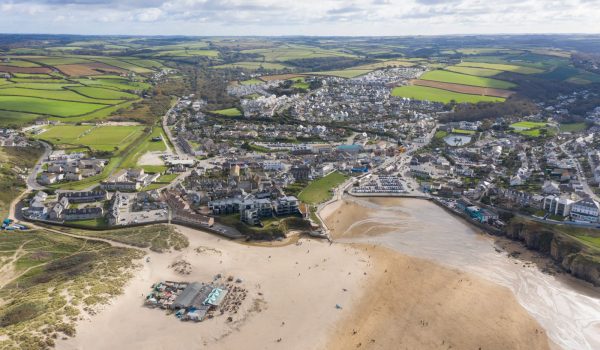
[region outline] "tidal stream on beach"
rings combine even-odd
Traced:
[[[381,198],[363,199],[346,197],[343,201],[336,202],[324,209],[323,216],[328,217],[327,223],[337,241],[378,244],[408,255],[427,259],[453,268],[472,273],[508,288],[513,292],[519,302],[545,329],[551,342],[563,349],[600,349],[600,293],[598,289],[564,274],[552,274],[542,271],[541,266],[508,256],[510,252],[499,249],[499,242],[493,237],[483,234],[470,225],[429,201],[416,199]],[[535,254],[527,253],[539,261],[545,261]],[[510,246],[508,240],[499,239]]]

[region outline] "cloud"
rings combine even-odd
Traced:
[[[532,32],[600,32],[600,0],[412,0],[395,1],[389,0],[204,0],[120,0],[0,0],[0,32],[16,32],[25,31],[88,34],[167,34],[202,35],[248,35],[257,34],[280,35],[315,34],[330,35],[381,35]]]

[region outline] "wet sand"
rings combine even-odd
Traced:
[[[500,245],[491,237],[482,234],[465,222],[451,215],[433,203],[424,200],[384,198],[361,199],[348,197],[325,208],[322,214],[337,241],[381,245],[400,253],[421,258],[474,275],[509,289],[514,295],[519,304],[545,329],[552,343],[566,349],[600,349],[600,293],[595,289],[568,276],[543,273],[537,265],[510,256],[499,247],[503,246],[515,249],[514,243],[504,242]],[[540,263],[545,259],[524,251]]]
[[[518,304],[510,290],[465,272],[450,269],[426,260],[405,256],[378,246],[367,246],[368,251],[374,259],[375,269],[367,294],[356,307],[337,328],[326,349],[340,350],[358,348],[379,349],[549,349],[548,339],[542,327]]]

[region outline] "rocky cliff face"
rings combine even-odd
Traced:
[[[505,233],[508,238],[523,241],[528,248],[548,255],[568,272],[574,276],[589,282],[596,286],[600,286],[600,255],[572,237],[565,234],[549,231],[534,225],[529,225],[525,223],[516,223],[509,225]]]

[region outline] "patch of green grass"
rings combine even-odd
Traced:
[[[80,102],[101,104],[108,105],[113,105],[123,102],[120,100],[115,100],[91,98],[73,91],[65,90],[40,90],[17,88],[4,88],[0,90],[0,96],[17,96],[34,97],[46,99],[66,101]]]
[[[107,89],[96,87],[75,86],[77,87],[71,87],[68,89],[77,93],[94,99],[109,100],[134,100],[140,98],[136,95],[132,94],[121,91],[116,91],[111,89]]]
[[[463,62],[458,64],[458,66],[463,67],[467,67],[484,68],[497,70],[510,72],[524,74],[538,74],[544,71],[541,69],[530,67],[516,65],[496,63],[474,62]]]
[[[165,151],[166,147],[164,141],[152,141],[152,138],[161,136],[163,140],[167,139],[163,133],[162,128],[158,126],[154,126],[151,133],[149,133],[139,145],[124,159],[120,167],[125,169],[126,168],[133,168],[139,166],[137,165],[139,158],[148,152]]]
[[[445,68],[446,70],[454,72],[459,73],[470,75],[485,77],[492,77],[499,74],[504,71],[499,70],[483,68],[469,67],[454,66],[450,66]]]
[[[308,73],[306,74],[321,76],[329,76],[345,78],[354,78],[359,76],[364,75],[374,70],[370,69],[347,69],[345,70],[339,70],[325,71]]]
[[[255,71],[260,69],[269,70],[282,70],[289,67],[285,65],[279,63],[263,62],[238,62],[234,63],[227,64],[214,66],[210,68],[220,69],[233,68],[238,68],[250,70]]]
[[[40,98],[17,96],[0,96],[0,110],[4,110],[40,114],[61,117],[65,117],[78,116],[93,112],[105,107],[107,105],[102,104],[52,100]]]
[[[9,88],[7,87],[14,88],[31,89],[38,90],[62,90],[66,87],[77,86],[77,83],[56,83],[52,82],[44,83],[31,83],[16,83],[12,85],[8,85],[0,86],[0,88]]]
[[[543,122],[519,121],[521,122],[514,123],[510,125],[511,128],[516,129],[531,129],[536,128],[545,127],[547,124]]]
[[[597,249],[600,249],[600,237],[597,237],[585,235],[577,235],[579,236],[575,236],[580,240],[583,241],[590,245],[591,245]]]
[[[437,130],[435,134],[434,133],[434,138],[437,139],[441,139],[445,138],[448,134],[448,132],[441,130]]]
[[[434,81],[482,87],[502,89],[508,89],[516,87],[516,85],[512,83],[495,79],[463,74],[441,70],[434,70],[426,73],[421,76],[420,79]]]
[[[561,132],[579,132],[583,131],[587,129],[587,124],[585,123],[570,123],[568,124],[561,124],[560,123],[559,128]]]
[[[215,58],[219,56],[219,52],[215,50],[190,49],[192,50],[175,50],[161,51],[153,56],[158,57],[193,57],[198,56]]]
[[[310,182],[308,186],[299,194],[299,199],[305,203],[310,204],[317,204],[326,201],[332,197],[330,191],[345,181],[349,177],[339,172],[334,172],[324,177]]]
[[[39,58],[31,58],[30,60],[41,64],[51,66],[62,65],[73,64],[86,63],[90,63],[90,61],[84,58],[76,57],[43,57]]]
[[[256,85],[263,84],[264,82],[258,79],[248,79],[250,80],[241,81],[240,84],[245,85]]]
[[[476,133],[476,131],[472,130],[454,129],[453,128],[452,133],[459,134],[472,135]]]
[[[293,60],[312,58],[335,57],[354,57],[354,55],[334,50],[328,50],[310,46],[300,45],[284,45],[274,48],[244,50],[240,53],[246,53],[262,55],[266,61],[275,62],[283,62]]]
[[[210,112],[212,113],[223,116],[232,117],[237,117],[242,116],[242,112],[239,109],[235,108],[227,108],[229,109],[225,109],[212,111]]]
[[[420,100],[426,100],[435,102],[448,103],[452,101],[459,103],[495,102],[501,102],[505,100],[504,98],[488,96],[473,95],[458,93],[440,89],[420,86],[403,86],[394,88],[392,92],[392,96],[405,97]]]
[[[146,73],[151,73],[152,69],[145,68],[141,66],[115,58],[95,57],[94,56],[93,61],[100,62],[111,66],[116,67],[137,73],[143,74]]]
[[[42,116],[35,114],[18,112],[6,111],[0,111],[0,127],[21,127],[31,123]]]

